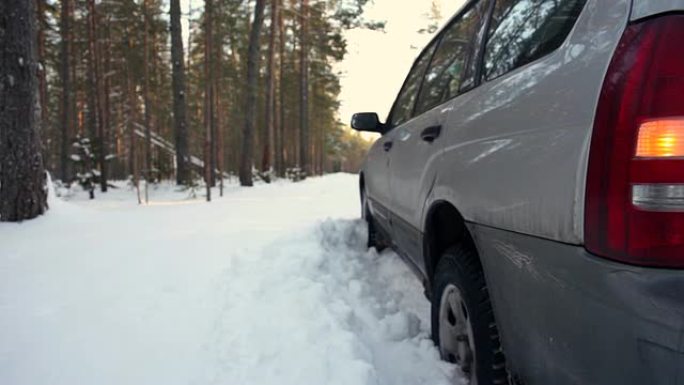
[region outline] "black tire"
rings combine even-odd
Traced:
[[[481,265],[474,251],[458,246],[449,249],[443,254],[436,268],[432,286],[432,306],[431,315],[433,340],[439,349],[443,359],[462,365],[465,376],[470,378],[470,384],[485,385],[504,384],[508,383],[504,357],[494,316]],[[460,303],[461,315],[454,316],[459,310],[454,311],[454,302]],[[442,319],[442,331],[450,335],[444,338],[440,337],[440,319]],[[458,320],[465,320],[466,325],[465,330],[459,326],[465,323]],[[457,354],[447,353],[458,350]],[[458,346],[457,350],[453,348],[454,344]],[[465,343],[464,338],[469,339]]]
[[[374,247],[377,252],[381,252],[386,248],[386,244],[382,238],[381,234],[378,231],[373,217],[368,206],[366,197],[365,192],[362,192],[361,198],[362,210],[362,216],[367,224],[368,232],[367,247],[370,248]]]

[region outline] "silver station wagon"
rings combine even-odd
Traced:
[[[394,248],[421,278],[432,304],[432,335],[443,358],[459,365],[470,384],[605,385],[684,385],[684,0],[470,0],[417,58],[384,124],[375,113],[357,113],[352,120],[353,129],[382,133],[370,151],[360,174],[361,211],[369,226],[369,246]]]

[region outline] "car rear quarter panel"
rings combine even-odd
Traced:
[[[429,202],[445,200],[454,204],[467,221],[578,245],[583,242],[584,193],[589,146],[597,102],[608,65],[629,18],[631,0],[589,0],[569,37],[559,49],[539,60],[482,85],[454,100],[443,137],[444,145],[434,189],[428,198]]]

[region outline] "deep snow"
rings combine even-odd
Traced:
[[[358,218],[357,176],[338,174],[294,184],[284,182],[244,189],[229,185],[225,196],[209,204],[166,185],[151,191],[151,205],[137,206],[133,192],[124,186],[90,202],[80,193],[66,201],[52,199],[49,215],[21,224],[0,224],[0,384],[130,385],[217,384],[256,385],[363,384],[455,384],[456,368],[441,361],[429,338],[429,305],[423,296],[421,285],[393,252],[379,254],[364,247],[366,228]]]

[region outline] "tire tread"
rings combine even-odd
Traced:
[[[479,259],[475,252],[462,246],[454,246],[445,251],[438,263],[433,281],[432,324],[432,333],[434,342],[439,345],[439,309],[442,293],[447,284],[452,283],[458,286],[462,292],[469,313],[473,315],[471,319],[475,341],[478,376],[479,385],[508,384],[508,378],[505,357],[502,346],[483,272]],[[483,364],[487,369],[483,369]]]

